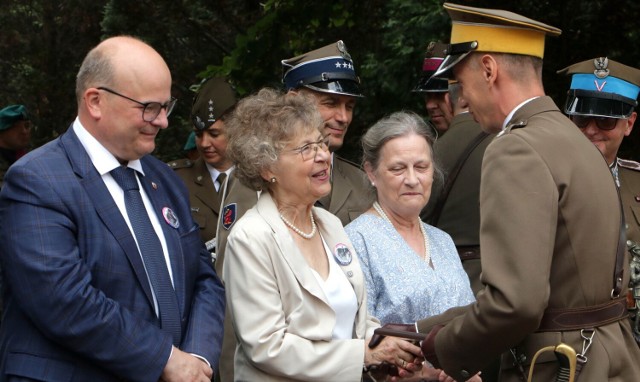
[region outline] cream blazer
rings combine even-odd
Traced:
[[[355,251],[338,218],[323,209],[314,207],[313,211],[319,231],[333,252],[341,243],[351,251],[351,263],[341,267],[354,289],[358,303],[352,340],[332,340],[332,333],[335,322],[335,314],[287,228],[280,218],[275,204],[269,193],[264,192],[258,201],[234,226],[228,239],[223,270],[228,305],[237,340],[235,356],[235,381],[361,381],[365,342],[379,325],[378,321],[367,313],[365,282]]]

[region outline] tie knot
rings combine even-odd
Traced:
[[[224,182],[227,176],[228,175],[224,172],[221,172],[216,179],[221,186]]]
[[[131,168],[127,167],[119,166],[110,172],[113,178],[124,191],[139,190],[138,184],[136,178],[135,170]]]

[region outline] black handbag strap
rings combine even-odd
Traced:
[[[444,206],[457,177],[463,166],[473,151],[489,134],[482,131],[471,140],[465,149],[458,158],[456,163],[448,177],[442,190],[428,222],[430,224],[436,226],[440,218]]]

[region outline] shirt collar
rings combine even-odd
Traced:
[[[101,176],[106,174],[121,165],[114,155],[109,152],[98,140],[89,133],[79,120],[77,117],[73,124],[73,130],[77,136],[85,150],[89,156],[94,166]],[[143,175],[144,173],[140,160],[136,159],[128,162],[127,166],[132,168]]]

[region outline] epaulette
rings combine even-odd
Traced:
[[[335,158],[333,159],[339,160],[345,163],[355,167],[359,169],[361,169],[361,166],[350,160],[346,159],[345,158],[334,154],[335,156]]]
[[[632,160],[628,160],[619,158],[617,160],[618,165],[622,167],[636,171],[640,171],[640,163]]]
[[[528,120],[519,120],[519,121],[508,124],[500,133],[498,133],[496,137],[499,137],[505,134],[507,134],[511,132],[511,130],[526,127],[527,123],[528,125]]]
[[[167,164],[169,167],[175,170],[183,168],[188,168],[193,167],[193,166],[195,162],[189,159],[185,158],[186,159],[181,159],[169,162]]]

